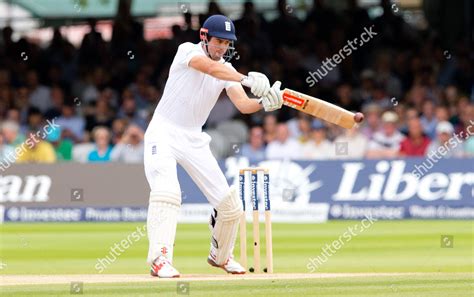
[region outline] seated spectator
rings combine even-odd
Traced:
[[[40,84],[37,72],[34,70],[29,70],[26,78],[29,94],[28,100],[30,105],[39,109],[43,113],[49,109],[53,107],[51,100],[50,92],[49,88]]]
[[[466,157],[474,157],[474,137],[472,136],[465,140],[464,145],[464,152]]]
[[[386,111],[382,116],[382,130],[375,133],[372,139],[369,143],[367,148],[367,152],[366,156],[369,158],[393,158],[397,157],[400,149],[400,144],[404,138],[403,134],[397,130],[398,115],[392,111]]]
[[[46,137],[46,140],[52,144],[55,150],[56,156],[57,161],[68,161],[72,160],[72,156],[73,142],[68,139],[62,139],[61,135],[62,131],[61,126],[57,127],[52,127]]]
[[[114,119],[112,123],[112,144],[114,145],[118,143],[119,143],[125,132],[128,122],[127,120],[123,119]]]
[[[383,110],[390,109],[393,105],[391,101],[391,100],[386,92],[384,83],[378,82],[375,85],[374,89],[372,91],[372,98],[370,102],[370,104],[375,104],[381,108]]]
[[[35,107],[30,107],[28,110],[26,125],[23,125],[22,130],[24,134],[27,134],[29,130],[30,131],[38,131],[42,129],[44,125],[44,120],[43,115],[39,109]]]
[[[361,106],[360,102],[359,102],[354,98],[351,84],[346,82],[342,83],[338,86],[336,91],[337,95],[337,105],[349,111],[360,110]]]
[[[125,119],[129,121],[129,123],[133,123],[139,126],[144,130],[147,128],[146,115],[139,111],[136,106],[135,100],[131,91],[126,89],[122,95],[123,101],[117,116],[120,118]]]
[[[360,159],[364,157],[367,151],[368,145],[368,139],[360,132],[358,128],[355,127],[351,129],[345,129],[344,134],[339,136],[335,138],[334,142],[335,144],[340,143],[347,143],[347,154],[335,154],[335,159]]]
[[[295,138],[302,144],[306,143],[311,137],[311,123],[312,119],[311,118],[308,114],[301,112],[299,112],[296,118],[291,119],[287,122],[290,132],[291,135]]]
[[[420,120],[422,124],[424,132],[431,139],[435,139],[436,137],[436,129],[438,121],[437,120],[435,114],[435,109],[434,104],[431,100],[426,100],[423,104],[422,117],[421,115]]]
[[[363,110],[364,116],[365,114],[366,120],[364,121],[364,125],[361,129],[361,132],[366,138],[370,140],[373,136],[380,128],[380,122],[381,108],[374,104],[368,104]]]
[[[249,143],[243,144],[241,151],[241,155],[248,158],[252,164],[260,161],[265,160],[265,146],[264,139],[263,128],[259,126],[255,126],[250,129],[249,138]]]
[[[449,113],[449,109],[445,106],[437,106],[435,110],[435,114],[436,120],[437,122],[448,121],[449,121],[450,117]]]
[[[93,128],[97,126],[104,126],[111,129],[114,116],[113,112],[107,101],[102,98],[95,102],[95,106],[91,107],[91,113],[85,117],[86,121],[86,127],[85,127],[87,131],[92,131]]]
[[[297,159],[301,158],[301,147],[297,140],[290,137],[289,131],[288,127],[286,123],[281,123],[277,125],[276,134],[276,139],[271,142],[267,145],[266,151],[266,155],[268,159]]]
[[[4,138],[4,142],[14,148],[23,143],[25,139],[24,135],[20,132],[20,127],[17,122],[11,121],[12,120],[7,120],[2,123],[1,128],[1,134],[2,134]]]
[[[27,138],[24,143],[20,146],[21,152],[17,154],[17,163],[54,163],[56,160],[56,156],[55,151],[52,145],[48,142],[44,140],[40,137],[38,137],[38,131],[30,131]]]
[[[400,149],[399,156],[425,156],[426,150],[430,143],[430,139],[425,135],[423,133],[423,129],[420,120],[417,118],[412,118],[408,120],[408,134],[400,144]]]
[[[136,75],[135,80],[129,87],[129,89],[135,99],[136,103],[137,109],[144,110],[148,108],[151,102],[149,95],[149,89],[150,85],[148,75],[144,69],[140,69]]]
[[[56,123],[62,127],[63,137],[69,139],[74,142],[82,142],[84,135],[85,122],[83,118],[79,116],[77,116],[75,112],[75,105],[71,102],[63,105],[62,110],[62,115],[57,119]]]
[[[99,126],[93,129],[92,134],[95,144],[95,148],[89,153],[88,160],[90,162],[109,162],[112,149],[110,145],[110,131],[105,127]]]
[[[144,145],[143,141],[144,137],[144,131],[138,126],[132,123],[126,130],[124,134],[119,143],[114,146],[111,153],[110,159],[115,162],[134,163],[142,163],[144,158]]]
[[[361,72],[360,77],[360,87],[355,90],[354,91],[354,98],[359,102],[361,102],[365,104],[371,101],[372,99],[372,93],[375,87],[375,83],[376,73],[371,69],[366,69]],[[363,109],[365,109],[365,106],[363,106]]]
[[[299,137],[296,139],[298,140],[300,144],[304,144],[311,140],[312,124],[312,118],[311,120],[309,116],[302,116],[298,121],[298,126],[300,133]]]
[[[276,139],[277,129],[277,118],[275,114],[266,114],[264,117],[263,125],[264,133],[264,139],[267,144],[275,140]]]
[[[426,156],[433,155],[439,156],[438,154],[444,158],[458,157],[462,157],[464,154],[462,143],[460,143],[453,137],[454,129],[453,125],[449,122],[445,121],[437,124],[436,129],[437,138],[432,141],[428,147],[426,151]]]
[[[15,148],[3,141],[5,140],[4,136],[0,133],[0,168],[7,168],[9,167],[9,163],[13,163],[15,160]]]
[[[332,143],[326,138],[326,129],[322,122],[315,120],[312,125],[311,140],[304,144],[302,148],[302,154],[300,158],[307,160],[320,160],[329,159],[334,157],[334,147]]]
[[[455,132],[461,136],[466,138],[468,134],[469,136],[469,131],[467,130],[469,126],[473,126],[474,122],[474,104],[465,103],[459,113],[459,121],[455,127]],[[460,100],[464,99],[468,99],[464,97]]]
[[[399,127],[400,132],[401,132],[406,135],[408,134],[408,122],[412,119],[418,119],[419,117],[419,113],[417,109],[413,107],[406,108],[404,120],[401,127]]]
[[[62,89],[58,87],[52,87],[51,90],[51,95],[52,107],[47,110],[44,117],[51,120],[51,119],[56,118],[61,116],[61,113],[64,102],[64,93]]]
[[[20,123],[21,121],[21,116],[20,111],[16,108],[12,107],[14,108],[9,108],[6,113],[5,120],[9,121],[13,121],[17,123]]]

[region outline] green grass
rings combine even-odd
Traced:
[[[367,278],[252,281],[210,282],[192,282],[191,287],[191,296],[223,296],[225,291],[233,296],[249,294],[259,296],[280,296],[294,294],[305,296],[382,296],[470,296],[474,263],[473,221],[379,221],[347,242],[322,265],[315,272],[447,272],[426,278],[408,276]],[[95,265],[98,259],[108,255],[110,247],[124,239],[144,223],[80,223],[70,224],[49,223],[45,224],[0,224],[0,261],[5,264],[0,274],[96,274]],[[276,273],[309,273],[307,266],[309,259],[321,255],[321,248],[339,238],[350,226],[354,226],[359,221],[333,221],[325,224],[273,224],[274,267]],[[182,274],[222,273],[206,263],[210,236],[207,224],[179,224],[177,234],[174,263]],[[84,295],[136,296],[140,295],[147,296],[163,292],[176,296],[176,283],[144,284],[117,284],[87,284]],[[107,267],[104,273],[148,274],[146,259],[148,240],[144,237],[120,255],[114,263]],[[0,287],[1,296],[10,293],[18,297],[22,291],[27,296],[59,296],[65,292],[69,295],[69,287],[62,285]],[[441,248],[441,235],[453,235],[453,248]],[[252,250],[249,237],[248,252],[251,258]],[[262,224],[262,246],[264,247],[263,228]],[[462,276],[450,272],[463,272]],[[252,235],[249,223],[248,236]]]
[[[445,276],[415,277],[377,277],[376,279],[356,278],[320,279],[282,280],[267,280],[219,282],[191,282],[187,284],[189,296],[293,296],[356,296],[365,297],[369,296],[404,297],[445,297],[450,296],[465,297],[472,296],[472,278],[467,275],[462,276],[444,275]],[[104,284],[84,284],[82,296],[187,296],[184,294],[178,294],[177,283],[172,282]],[[70,294],[70,285],[50,285],[48,286],[34,286],[10,287],[0,288],[1,296],[76,296]]]

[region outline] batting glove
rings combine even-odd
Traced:
[[[268,79],[264,74],[257,72],[249,72],[248,75],[241,80],[241,84],[250,88],[251,88],[251,92],[254,96],[259,97],[266,96],[270,90],[270,84]]]
[[[265,111],[267,112],[276,110],[281,108],[283,104],[282,94],[280,89],[281,85],[281,81],[276,81],[271,88],[267,95],[261,98],[259,101],[263,106]]]

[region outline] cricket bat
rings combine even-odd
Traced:
[[[363,119],[363,115],[360,113],[353,113],[338,106],[325,101],[299,92],[287,88],[282,91],[283,104],[287,106],[311,115],[315,117],[326,121],[347,129],[353,128],[356,123],[360,123]]]

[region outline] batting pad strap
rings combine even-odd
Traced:
[[[225,197],[217,207],[216,207],[218,215],[218,220],[223,222],[232,221],[238,220],[242,214],[243,210],[242,202],[238,196],[236,189],[232,185],[229,195]]]
[[[165,192],[150,192],[149,203],[157,202],[166,204],[170,204],[179,208],[181,205],[181,195],[175,193]]]

